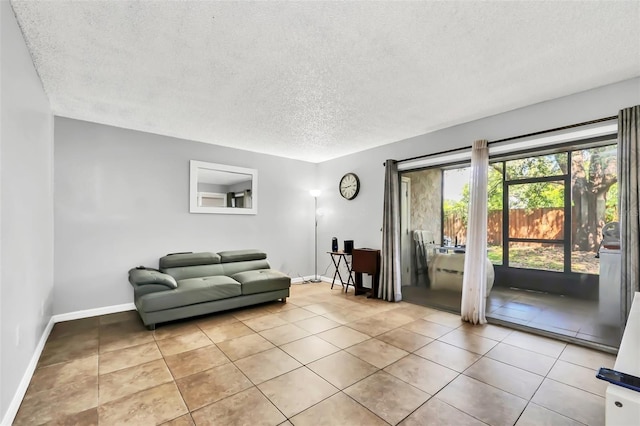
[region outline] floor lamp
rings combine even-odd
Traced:
[[[315,221],[315,232],[314,245],[315,273],[314,278],[309,281],[312,283],[317,283],[321,282],[318,276],[317,263],[318,259],[317,258],[317,244],[318,222],[318,210],[317,199],[321,194],[320,190],[315,189],[310,191],[310,196],[314,197],[315,205],[314,213]]]

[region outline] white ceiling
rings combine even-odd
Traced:
[[[56,115],[310,161],[319,162],[439,129],[640,75],[640,1],[396,2],[347,2],[31,1],[15,0],[11,2]]]

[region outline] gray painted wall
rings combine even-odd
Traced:
[[[35,70],[9,2],[0,1],[1,72],[0,135],[0,317],[1,330],[0,351],[0,421],[5,416],[45,328],[52,315],[53,256],[53,197],[52,184],[53,150],[53,118],[48,101]]]
[[[198,192],[224,193],[228,192],[228,186],[215,184],[205,183],[198,183],[197,188]]]
[[[403,159],[471,145],[475,139],[497,140],[604,117],[617,115],[621,108],[629,107],[640,103],[640,77],[630,80],[538,104],[415,137],[362,152],[321,163],[318,168],[318,188],[324,192],[317,202],[325,214],[319,220],[318,250],[320,254],[330,249],[331,237],[337,236],[341,246],[344,239],[353,239],[356,247],[381,248],[381,238],[384,182],[384,171],[383,162],[387,159]],[[346,172],[354,172],[359,176],[361,184],[360,194],[352,201],[345,200],[338,194],[338,182]],[[319,258],[319,268],[322,272],[330,262],[322,254]]]
[[[229,192],[240,192],[251,189],[251,182],[249,181],[245,181],[247,182],[242,182],[232,185],[231,184],[228,188]]]
[[[55,117],[55,283],[54,314],[133,302],[132,289],[127,280],[127,270],[137,265],[157,267],[159,257],[171,252],[190,251],[218,251],[249,248],[264,249],[272,266],[294,277],[298,274],[309,274],[313,264],[313,198],[307,193],[315,184],[316,164],[123,129],[92,123]],[[190,159],[258,169],[258,215],[190,214],[188,200]]]

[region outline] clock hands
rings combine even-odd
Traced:
[[[348,200],[352,200],[358,193],[360,185],[358,177],[353,173],[346,173],[340,181],[339,190],[342,196]]]

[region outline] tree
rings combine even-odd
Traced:
[[[606,221],[617,220],[617,185],[613,185],[617,183],[617,154],[615,145],[588,149],[573,152],[571,160],[572,184],[573,218],[576,225],[573,237],[573,250],[595,251],[601,238],[601,231]],[[607,203],[608,193],[612,186],[615,190],[615,197],[610,197],[611,201]]]
[[[542,208],[564,208],[564,191],[563,181],[558,181],[536,182],[513,185],[509,186],[509,208],[530,210]],[[565,174],[567,158],[567,153],[563,154],[555,154],[523,158],[506,162],[506,178],[510,180],[528,178],[557,176]]]
[[[605,218],[604,220],[605,224],[611,222],[619,220],[618,207],[618,182],[612,184],[606,194]]]
[[[607,222],[618,220],[617,202],[616,145],[572,151],[570,160],[566,152],[491,163],[488,179],[488,211],[503,210],[503,192],[502,171],[505,166],[507,180],[566,175],[571,167],[572,219],[575,224],[572,235],[572,250],[591,251],[596,250],[600,240],[602,227]],[[564,208],[564,184],[561,177],[558,181],[537,182],[509,185],[509,209]],[[462,227],[466,228],[470,192],[468,184],[463,187],[461,200],[444,200],[444,213],[460,219]]]

